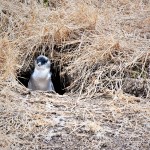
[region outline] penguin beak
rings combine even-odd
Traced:
[[[39,63],[36,65],[41,66],[41,62],[37,62]]]

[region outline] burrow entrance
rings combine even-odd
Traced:
[[[60,63],[59,57],[51,59],[49,56],[51,52],[51,49],[47,46],[40,45],[38,48],[35,48],[35,51],[26,58],[26,61],[31,60],[30,57],[31,55],[33,59],[32,60],[30,63],[30,64],[24,71],[24,68],[20,69],[17,74],[17,79],[19,82],[21,84],[26,87],[28,87],[28,84],[30,77],[34,70],[34,61],[37,57],[37,56],[41,55],[41,54],[46,56],[49,57],[52,63],[50,68],[52,73],[52,80],[56,93],[63,95],[66,91],[67,93],[67,88],[70,84],[71,83],[69,75],[67,73],[63,73],[62,75],[63,68],[64,69],[62,65]],[[57,52],[57,54],[59,54],[62,48],[55,45],[53,50]]]

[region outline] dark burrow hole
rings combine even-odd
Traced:
[[[62,75],[61,74],[61,73],[63,69],[63,67],[58,64],[60,64],[59,61],[55,62],[52,60],[51,59],[52,64],[51,65],[51,69],[50,67],[52,74],[52,80],[54,87],[54,88],[56,92],[57,93],[61,95],[62,95],[66,92],[68,92],[67,89],[67,88],[70,84],[70,77],[66,74],[68,73],[66,73]],[[17,76],[17,80],[18,80],[20,84],[25,85],[23,86],[28,87],[28,84],[30,77],[34,70],[34,65],[33,63],[27,71],[23,71],[23,69],[19,71],[18,70]],[[44,46],[39,46],[36,51],[37,51],[34,56],[33,60],[35,60],[35,58],[41,54],[41,50],[43,47]],[[50,48],[47,46],[45,47],[44,45],[45,49],[45,56],[49,57],[48,56],[47,54],[51,53],[50,52]],[[60,51],[60,48],[57,47],[55,50],[58,52]]]
[[[61,94],[59,95],[63,95],[67,90],[66,91],[66,87],[70,85],[69,78],[66,73],[65,76],[64,74],[62,78],[60,75],[60,71],[59,67],[54,67],[54,64],[52,64],[51,68],[52,76],[52,80],[56,93]],[[31,75],[34,69],[34,66],[32,69],[24,72],[22,70],[19,74],[18,72],[17,78],[20,84],[25,85],[23,86],[28,87],[28,83]]]
[[[54,64],[52,64],[51,68],[52,76],[52,80],[56,93],[61,94],[59,95],[63,95],[67,90],[66,91],[66,87],[70,85],[69,76],[68,78],[67,74],[65,74],[62,76],[60,76],[60,71],[59,67],[54,67]],[[34,67],[31,68],[33,69],[23,72],[23,71],[19,73],[18,72],[17,79],[18,79],[20,84],[25,85],[23,86],[28,87],[28,83],[31,75],[34,69]]]

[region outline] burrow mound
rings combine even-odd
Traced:
[[[51,11],[51,9],[43,9],[39,3],[35,4],[40,9],[36,12],[32,12],[32,8],[30,5],[24,5],[24,9],[22,9],[22,4],[18,7],[21,9],[12,9],[16,4],[2,4],[8,7],[3,7],[2,18],[3,24],[2,32],[5,33],[7,26],[6,26],[9,22],[8,18],[12,19],[10,16],[12,13],[14,24],[12,25],[12,29],[15,33],[11,35],[8,31],[8,36],[13,39],[13,38],[20,39],[16,41],[8,43],[14,44],[9,46],[9,48],[17,53],[21,56],[17,65],[21,66],[17,71],[17,78],[21,84],[27,87],[27,84],[34,67],[33,61],[38,55],[43,54],[47,56],[51,59],[53,64],[51,69],[53,74],[52,78],[56,92],[60,94],[67,92],[72,92],[82,94],[84,93],[91,96],[106,88],[114,91],[122,89],[125,92],[139,97],[148,97],[150,90],[148,66],[150,61],[149,40],[149,25],[148,14],[144,10],[143,15],[139,15],[140,7],[132,10],[131,12],[127,9],[122,12],[118,9],[119,5],[113,11],[109,8],[107,14],[111,16],[107,20],[103,14],[107,7],[107,6],[101,8],[101,12],[97,11],[97,8],[85,3],[74,3],[67,1],[66,5],[61,5],[62,9],[68,11],[62,15],[62,11]],[[123,14],[125,13],[138,16],[133,19],[127,21]],[[47,24],[43,24],[43,19],[48,20]],[[18,17],[19,11],[23,12]],[[5,43],[2,49],[6,49]],[[32,16],[28,9],[33,13]],[[19,20],[22,16],[23,20]],[[13,65],[12,68],[16,68]]]
[[[107,88],[111,90],[116,90],[121,89],[126,93],[133,95],[137,97],[143,97],[145,98],[149,96],[149,88],[150,90],[149,83],[150,85],[148,78],[148,68],[149,64],[148,60],[145,64],[145,67],[143,73],[141,74],[141,78],[138,79],[138,75],[140,74],[142,67],[142,62],[137,65],[128,67],[128,71],[127,69],[122,72],[122,71],[113,70],[112,72],[111,68],[110,68],[100,76],[102,76],[98,83],[93,84],[92,77],[94,77],[96,72],[100,69],[103,63],[103,62],[95,64],[95,68],[90,67],[92,68],[86,66],[88,64],[85,64],[83,71],[79,72],[79,70],[77,70],[72,73],[71,74],[69,69],[68,69],[70,64],[70,60],[74,59],[74,53],[78,50],[79,44],[79,43],[74,44],[60,45],[54,45],[46,44],[42,43],[33,47],[33,48],[23,61],[24,62],[25,62],[21,69],[17,71],[17,78],[20,84],[24,85],[26,88],[28,85],[28,83],[31,75],[34,69],[34,61],[38,56],[42,54],[48,57],[49,57],[52,62],[51,68],[52,76],[52,81],[54,85],[55,90],[57,93],[62,95],[66,92],[71,92],[69,91],[78,92],[84,93],[88,92],[89,88],[87,88],[93,86],[95,92],[101,92],[102,88]],[[90,70],[91,71],[91,75],[86,79],[87,83],[85,83],[85,86],[82,86],[83,80],[86,77],[82,74],[85,72],[85,73],[89,71]],[[117,78],[122,75],[122,76],[118,81],[117,79]],[[71,53],[71,57],[67,57]],[[94,91],[89,91],[92,93]],[[82,88],[82,92],[81,91]]]

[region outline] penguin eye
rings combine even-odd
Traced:
[[[42,62],[42,64],[46,64],[48,60],[44,59]]]
[[[46,63],[49,61],[46,59],[45,62]]]

